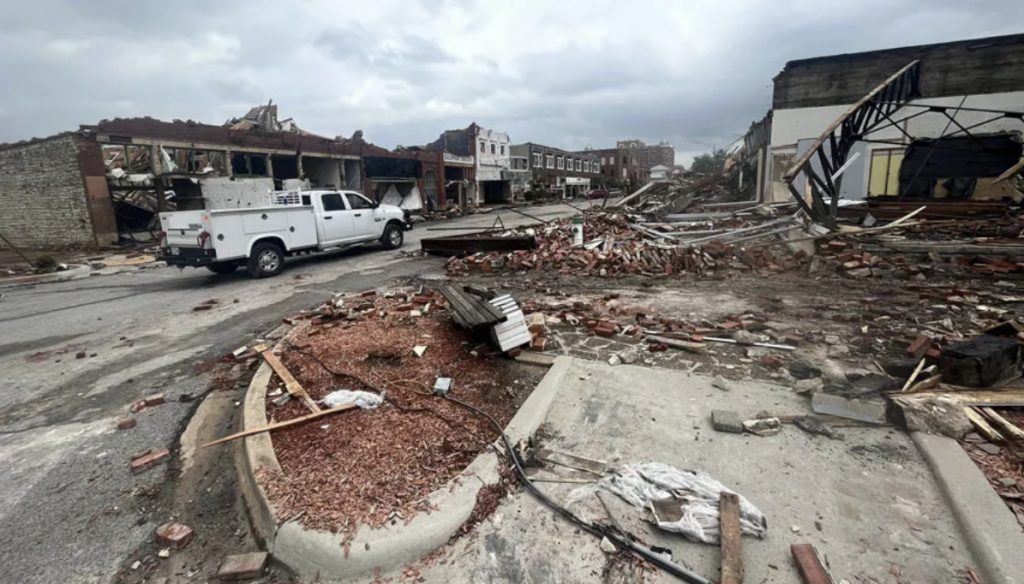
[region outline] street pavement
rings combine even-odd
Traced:
[[[281,318],[316,304],[333,293],[387,286],[397,278],[443,274],[443,259],[410,257],[374,248],[362,248],[327,255],[292,259],[279,277],[255,281],[242,270],[224,277],[202,270],[162,267],[72,281],[0,289],[0,499],[0,582],[37,583],[109,583],[165,518],[154,512],[154,495],[179,466],[177,460],[137,475],[131,475],[127,466],[133,452],[164,447],[173,449],[209,382],[197,363],[209,362],[275,327]],[[497,216],[507,227],[532,223],[533,219],[509,210],[428,224],[441,227],[463,227],[468,231],[489,227]],[[114,425],[132,402],[155,392],[166,393],[167,403],[138,414],[138,427],[118,433]],[[569,216],[578,210],[562,204],[526,208],[525,212],[545,220]],[[422,237],[457,233],[453,231],[428,232],[422,224],[406,235],[405,251],[416,250]],[[218,301],[211,310],[194,312],[192,308],[212,299]]]

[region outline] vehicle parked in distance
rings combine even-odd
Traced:
[[[609,191],[602,189],[595,189],[589,191],[586,195],[588,199],[604,199],[609,197]]]
[[[159,258],[170,265],[204,267],[217,274],[229,274],[242,265],[256,278],[274,276],[283,270],[286,256],[332,250],[379,242],[387,249],[400,248],[404,240],[404,232],[412,228],[409,212],[396,206],[376,203],[357,192],[334,190],[271,191],[267,206],[223,209],[181,211],[160,213],[161,226]]]

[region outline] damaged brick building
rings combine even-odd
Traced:
[[[755,181],[759,198],[768,201],[793,200],[784,176],[796,162],[813,149],[820,135],[884,81],[903,92],[901,102],[876,96],[877,106],[889,106],[884,116],[867,128],[863,116],[848,121],[864,126],[864,138],[854,143],[844,159],[848,164],[835,185],[844,200],[911,196],[921,198],[1012,198],[1020,196],[1006,182],[994,180],[1021,157],[1024,100],[1024,35],[1012,35],[793,60],[775,77],[772,110],[763,122],[753,125],[748,136],[761,144],[767,123],[768,147],[766,161],[754,159],[753,167],[762,167]],[[805,176],[798,176],[793,185],[800,194],[810,190]],[[817,155],[808,168],[821,170]]]
[[[0,146],[0,204],[21,212],[0,214],[0,232],[15,246],[30,248],[94,247],[114,244],[121,235],[157,230],[154,214],[161,210],[238,207],[263,205],[268,191],[285,188],[339,188],[359,191],[373,199],[415,210],[447,207],[443,154],[439,152],[406,150],[390,151],[363,141],[361,131],[349,138],[328,138],[303,131],[290,120],[277,121],[276,106],[254,107],[247,115],[220,126],[188,121],[165,122],[151,118],[113,119],[48,138]]]
[[[527,179],[533,189],[549,193],[558,193],[566,197],[584,196],[597,182],[601,175],[601,167],[599,157],[589,153],[575,153],[534,143],[526,143],[512,146],[512,153],[515,158],[523,162]]]

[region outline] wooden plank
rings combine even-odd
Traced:
[[[958,391],[924,392],[913,394],[917,397],[945,397],[957,399],[965,406],[1008,407],[1024,407],[1024,388],[1006,388],[1001,390]]]
[[[1003,441],[1004,439],[1002,435],[988,423],[984,417],[971,407],[965,407],[964,411],[968,418],[980,433],[986,438],[991,441]]]
[[[293,376],[277,355],[270,351],[265,351],[260,354],[271,367],[277,375],[285,384],[286,389],[291,396],[300,400],[311,412],[316,413],[320,412],[321,408],[316,404],[297,380]]]
[[[1008,436],[1012,436],[1018,439],[1024,439],[1024,431],[991,408],[983,407],[979,410],[999,429],[1000,433]]]
[[[791,553],[804,584],[834,584],[834,580],[829,572],[823,564],[816,550],[812,544],[791,544]]]
[[[1024,170],[1024,157],[1019,162],[1012,166],[991,182],[994,184],[1004,181],[1018,173]]]
[[[650,343],[654,343],[663,344],[670,347],[693,353],[704,353],[707,347],[702,343],[680,340],[654,335],[649,335],[644,339]]]
[[[906,393],[918,393],[935,388],[940,384],[942,377],[942,373],[939,373],[916,382],[912,386],[907,389]]]
[[[232,434],[205,444],[203,446],[204,448],[234,440],[243,437],[293,426],[337,413],[350,410],[358,407],[354,404],[350,403],[326,410],[321,410],[295,418],[288,420],[276,422],[263,426]]]
[[[926,358],[921,358],[918,364],[915,368],[912,373],[908,378],[903,386],[900,390],[901,393],[908,391],[915,380],[925,366],[926,362]]]
[[[744,577],[744,569],[742,557],[742,538],[740,519],[740,502],[737,494],[724,492],[720,492],[719,519],[720,526],[721,574],[720,584],[742,584]]]

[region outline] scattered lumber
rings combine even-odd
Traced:
[[[334,414],[357,408],[357,404],[349,403],[333,408],[319,411],[288,420],[271,423],[260,427],[254,428],[226,436],[203,445],[203,448],[223,443],[247,436],[280,429],[293,426]]]
[[[978,408],[982,414],[999,429],[1000,433],[1019,439],[1024,439],[1024,431],[991,408],[987,407]]]
[[[832,576],[824,565],[817,551],[812,544],[791,544],[791,553],[804,584],[835,584]]]
[[[1004,441],[1003,436],[994,428],[987,421],[978,411],[970,407],[965,407],[964,410],[968,418],[979,432],[981,434],[990,441]]]
[[[270,351],[264,351],[260,353],[264,359],[271,367],[280,379],[285,383],[286,391],[293,397],[300,400],[311,412],[316,413],[321,412],[321,409],[309,395],[298,381],[294,377],[276,354]]]
[[[744,577],[744,570],[742,558],[742,549],[740,515],[740,503],[738,495],[722,491],[720,495],[719,518],[720,525],[721,573],[720,584],[742,584]]]

